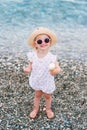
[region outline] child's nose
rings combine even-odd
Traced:
[[[46,44],[45,39],[44,41],[43,39],[42,44]]]

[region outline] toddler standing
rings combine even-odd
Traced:
[[[55,75],[61,72],[59,71],[61,70],[59,64],[58,64],[56,55],[54,55],[49,51],[51,46],[55,44],[57,42],[57,38],[54,32],[53,32],[47,28],[40,27],[33,31],[29,38],[29,42],[28,40],[29,45],[33,47],[34,50],[28,53],[29,64],[25,69],[24,67],[24,72],[29,74],[30,72],[29,82],[30,86],[35,90],[34,102],[34,106],[32,112],[30,114],[30,118],[35,118],[39,110],[40,100],[42,96],[44,96],[46,103],[46,113],[48,118],[50,119],[54,117],[54,113],[51,108],[52,98],[51,96],[55,89],[54,75]]]

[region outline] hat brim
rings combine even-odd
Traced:
[[[57,41],[57,37],[54,32],[50,30],[47,28],[39,27],[41,28],[38,28],[34,31],[33,31],[28,40],[28,44],[33,47],[36,45],[34,45],[35,39],[38,35],[44,34],[49,36],[51,40],[51,45],[55,44]]]

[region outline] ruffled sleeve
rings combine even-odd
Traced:
[[[28,52],[27,55],[29,61],[32,62],[33,60],[33,52]]]

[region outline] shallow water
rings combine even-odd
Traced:
[[[85,58],[87,57],[87,8],[87,1],[85,0],[50,0],[46,0],[42,1],[38,0],[36,1],[32,0],[0,0],[0,54],[7,54],[8,52],[12,54],[23,55],[31,48],[26,44],[28,37],[32,30],[38,26],[44,26],[50,28],[55,31],[58,36],[59,41],[58,42],[52,49],[54,51],[60,56],[66,56],[84,59]]]

